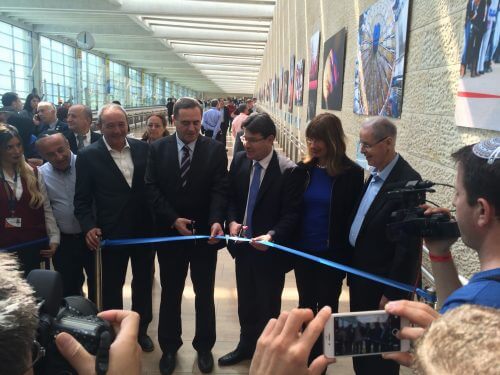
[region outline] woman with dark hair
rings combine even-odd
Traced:
[[[152,113],[147,119],[147,129],[143,135],[141,140],[151,143],[161,138],[169,135],[167,128],[167,119],[163,113]]]
[[[41,99],[37,94],[30,93],[26,98],[23,109],[19,114],[21,116],[29,119],[32,120],[34,115],[36,114],[37,110],[38,103],[42,100]]]
[[[326,259],[345,264],[349,262],[349,246],[348,241],[349,219],[363,188],[364,174],[363,169],[347,157],[344,131],[340,119],[331,113],[323,113],[313,118],[306,129],[307,155],[299,166],[307,171],[308,177],[305,191],[300,240],[298,246],[300,250]],[[312,309],[315,315],[325,305],[331,306],[333,312],[338,312],[338,304],[345,272],[302,258],[297,258],[295,265],[296,282],[299,295],[299,307]],[[321,343],[317,342],[309,358],[316,358],[321,352]]]
[[[53,256],[59,244],[60,233],[54,218],[44,185],[36,169],[26,163],[23,153],[22,141],[15,127],[0,123],[0,248],[6,248],[20,244],[44,238],[49,236],[49,248],[44,250],[44,244],[29,245],[16,250],[19,259],[25,276],[32,270],[40,266],[41,257],[48,258]]]

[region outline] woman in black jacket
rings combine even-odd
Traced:
[[[298,165],[308,171],[307,184],[304,195],[304,205],[302,217],[301,236],[298,246],[300,250],[326,259],[345,264],[349,263],[348,243],[349,221],[352,212],[355,208],[363,187],[364,175],[363,169],[347,157],[346,150],[345,137],[340,119],[331,113],[322,113],[311,120],[306,130],[308,153],[304,160]],[[312,309],[315,314],[325,305],[329,305],[333,312],[338,312],[338,304],[345,272],[306,259],[300,258],[296,260],[295,269],[296,282],[299,295],[299,307]],[[319,355],[320,345],[316,345],[311,358],[315,358]]]

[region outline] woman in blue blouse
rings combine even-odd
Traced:
[[[305,252],[340,263],[349,263],[349,250],[348,237],[350,216],[356,205],[363,187],[364,175],[363,169],[347,157],[346,152],[345,136],[340,119],[331,113],[322,113],[311,120],[306,130],[308,153],[304,160],[298,165],[308,171],[307,185],[304,195],[304,204],[299,248]],[[296,281],[299,294],[299,307],[312,309],[315,314],[325,305],[329,305],[333,312],[338,312],[338,304],[345,272],[305,259],[301,258],[296,261],[295,268]]]

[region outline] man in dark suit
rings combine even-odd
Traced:
[[[227,156],[223,145],[213,139],[201,136],[202,108],[196,100],[191,98],[180,98],[174,105],[173,112],[176,134],[160,139],[151,145],[146,176],[146,183],[150,203],[154,210],[158,235],[175,235],[210,234],[210,241],[195,240],[175,242],[157,247],[162,289],[158,333],[158,339],[163,353],[159,366],[161,374],[172,374],[176,365],[176,353],[182,344],[181,333],[181,303],[187,271],[189,267],[195,293],[196,329],[193,346],[198,353],[198,366],[204,374],[213,370],[213,358],[211,350],[216,340],[214,290],[217,250],[225,245],[213,237],[223,234],[222,226],[225,218],[227,194]]]
[[[258,241],[273,241],[280,244],[286,244],[290,242],[298,227],[303,193],[305,185],[305,173],[290,160],[277,154],[273,149],[273,144],[276,134],[276,127],[268,114],[257,114],[248,118],[245,124],[243,140],[245,151],[237,154],[233,160],[229,173],[230,187],[228,218],[230,236],[237,236],[244,233],[247,238],[252,238],[251,242],[230,243],[228,247],[235,260],[238,297],[238,313],[241,330],[239,343],[236,349],[220,358],[219,366],[232,365],[252,357],[255,350],[257,339],[270,318],[277,318],[281,308],[281,296],[284,286],[285,274],[288,269],[287,256],[274,249],[270,249]]]
[[[102,136],[95,132],[91,131],[92,117],[92,110],[87,106],[80,104],[76,104],[69,107],[67,120],[69,129],[63,133],[68,140],[71,150],[74,154],[78,154],[79,150],[99,140]]]
[[[128,125],[126,113],[120,105],[110,104],[100,109],[98,117],[98,126],[104,136],[98,141],[80,150],[76,163],[76,185],[74,203],[76,216],[85,235],[87,246],[94,250],[98,245],[101,237],[105,239],[121,238],[146,237],[151,234],[153,223],[151,212],[148,207],[144,181],[144,177],[149,147],[147,143],[126,137]],[[123,309],[122,290],[125,280],[129,259],[131,259],[133,277],[132,284],[132,309],[140,314],[139,343],[144,351],[154,351],[153,343],[147,334],[148,326],[152,319],[152,273],[154,256],[150,246],[135,246],[106,247],[102,253],[103,272],[102,277],[103,309]]]
[[[54,130],[58,132],[63,132],[68,130],[68,125],[64,122],[60,121],[57,117],[57,113],[54,104],[47,102],[39,102],[37,109],[37,114],[33,117],[33,122],[35,126],[35,134],[38,135],[45,132],[49,130]]]
[[[420,265],[419,261],[422,242],[420,238],[408,236],[396,242],[391,242],[387,236],[387,225],[390,221],[391,213],[399,209],[406,208],[401,198],[387,195],[390,183],[413,180],[421,180],[421,176],[395,151],[397,131],[395,125],[386,118],[376,118],[363,123],[360,132],[360,141],[361,151],[365,156],[369,165],[373,167],[370,177],[364,187],[364,191],[350,228],[349,241],[353,249],[353,266],[358,269],[415,286]],[[350,276],[349,280],[350,290],[350,311],[381,310],[389,300],[408,298],[408,293],[360,277]],[[399,365],[392,361],[383,359],[379,356],[353,357],[353,362],[356,374],[399,374]]]

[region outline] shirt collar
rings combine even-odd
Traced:
[[[183,143],[182,140],[180,140],[177,134],[176,132],[176,139],[178,151],[179,153],[185,145],[189,148],[191,153],[195,152],[194,151],[195,145],[197,140],[194,141],[188,144]]]
[[[111,152],[112,151],[119,152],[119,151],[112,149],[110,145],[107,142],[105,137],[103,136],[102,138],[105,144],[107,149]],[[130,147],[127,138],[125,138],[125,145],[122,151],[127,148],[130,149]]]
[[[372,177],[377,177],[383,181],[385,182],[395,165],[399,159],[399,154],[396,154],[395,156],[389,164],[381,171],[374,167],[370,170]]]
[[[56,120],[48,125],[50,129],[55,129],[57,125],[58,121],[58,119],[56,119]]]
[[[90,141],[91,135],[91,131],[89,128],[89,130],[85,135],[84,133],[85,139],[86,140]],[[74,132],[75,138],[78,139],[78,135],[80,134]]]
[[[259,161],[254,161],[253,164],[254,164],[257,162],[261,165],[264,170],[267,170],[268,167],[270,162],[273,155],[274,149],[267,155],[267,156],[260,160]]]

